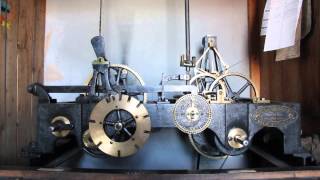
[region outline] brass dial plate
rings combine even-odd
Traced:
[[[190,134],[196,134],[201,132],[205,130],[210,125],[211,121],[211,116],[212,112],[210,106],[205,98],[199,95],[195,95],[189,94],[183,96],[179,99],[178,99],[176,103],[173,111],[174,119],[175,126],[180,130],[185,133]]]

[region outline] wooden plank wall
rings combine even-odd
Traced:
[[[36,99],[26,92],[27,85],[33,82],[43,82],[43,76],[44,43],[45,29],[45,18],[46,0],[6,0],[11,9],[9,13],[2,12],[3,17],[6,17],[5,21],[11,25],[7,26],[1,26],[0,45],[0,131],[0,165],[10,165],[23,164],[26,162],[21,156],[21,149],[27,145],[31,141],[35,139],[35,124],[36,126],[35,113]]]
[[[260,86],[261,92],[261,96],[276,100],[286,101],[301,102],[302,106],[302,123],[304,134],[320,133],[320,50],[319,52],[320,44],[320,0],[312,0],[312,21],[313,19],[312,32],[301,42],[301,57],[296,59],[280,62],[275,62],[275,52],[270,52],[264,53],[262,51],[265,39],[259,36],[260,28],[265,1],[252,0],[248,0],[248,9],[249,14],[248,18],[249,22],[250,51],[251,77],[259,77],[254,79]],[[259,64],[258,69],[254,66]]]

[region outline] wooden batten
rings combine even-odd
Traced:
[[[26,164],[27,162],[21,155],[21,149],[27,146],[29,142],[35,139],[36,117],[35,118],[36,103],[35,98],[26,91],[27,85],[33,82],[43,82],[43,76],[44,43],[45,35],[45,16],[46,0],[6,0],[10,7],[10,13],[6,14],[6,21],[11,25],[6,28],[1,25],[1,33],[0,37],[1,41],[0,74],[1,72],[0,87],[0,130],[1,134],[0,143],[1,147],[0,156],[0,164],[9,165]]]

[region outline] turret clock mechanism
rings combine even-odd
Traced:
[[[102,36],[94,37],[91,42],[97,58],[92,64],[93,70],[92,78],[87,86],[45,86],[37,83],[29,86],[28,91],[38,97],[38,112],[37,116],[38,128],[37,139],[29,149],[29,153],[40,157],[55,154],[59,151],[59,147],[69,147],[70,143],[96,158],[113,157],[112,162],[116,164],[117,160],[134,156],[142,150],[155,129],[168,128],[181,132],[188,147],[195,150],[189,156],[194,156],[195,152],[203,157],[213,160],[222,159],[243,154],[254,147],[253,142],[257,134],[267,128],[277,129],[283,136],[283,148],[279,149],[284,154],[299,157],[308,157],[301,145],[300,108],[299,104],[293,103],[273,102],[260,97],[259,92],[252,81],[244,75],[232,72],[217,49],[217,42],[215,36],[204,36],[203,41],[203,54],[198,58],[190,57],[189,12],[189,2],[186,0],[186,54],[181,57],[180,65],[186,69],[186,73],[178,75],[163,75],[159,86],[147,87],[137,72],[125,65],[119,64],[112,64],[105,54],[105,42]],[[74,102],[58,102],[50,97],[50,93],[81,93]],[[148,101],[148,94],[158,97],[156,101]],[[174,85],[172,81],[181,81],[187,83],[184,85]],[[162,149],[162,157],[171,151],[170,149]],[[174,93],[174,97],[167,97],[167,93]],[[244,85],[234,87],[232,82]],[[166,138],[170,139],[169,134]],[[147,159],[152,157],[143,157]]]

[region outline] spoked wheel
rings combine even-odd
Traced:
[[[144,103],[148,102],[147,101],[147,93],[140,93],[134,92],[136,93],[130,93],[128,89],[128,86],[144,86],[145,84],[143,80],[137,72],[125,65],[119,64],[113,64],[109,66],[109,80],[110,86],[115,93],[114,94],[114,95],[119,93],[126,94],[128,95],[136,98]],[[99,76],[96,83],[97,85],[101,85],[102,83],[101,76]],[[91,80],[92,81],[93,79],[91,78],[88,84],[92,84]]]
[[[136,123],[133,117],[128,111],[120,109],[116,109],[116,110],[111,111],[106,117],[104,121],[104,129],[108,137],[112,140],[118,142],[123,142],[129,140],[135,132],[136,130]]]
[[[217,81],[217,86],[213,86],[215,87],[210,89],[210,87],[212,87],[212,83],[214,83],[218,77],[216,75],[208,73],[202,73],[195,76],[190,80],[189,84],[191,85],[195,85],[198,89],[198,93],[206,98],[212,102],[224,102],[228,99],[224,98],[226,97],[227,90],[223,80],[221,80]]]
[[[259,98],[260,96],[254,84],[250,79],[243,75],[238,73],[227,73],[220,76],[212,83],[211,84],[209,88],[209,91],[213,90],[220,86],[220,81],[224,81],[227,91],[227,97],[232,100],[235,101],[245,100],[249,100],[253,98]],[[233,86],[230,85],[230,82],[234,82],[231,84],[237,84],[237,87]],[[251,92],[251,96],[250,98],[250,94]]]
[[[125,65],[119,64],[111,64],[109,70],[110,84],[112,89],[115,91],[123,90],[127,91],[128,90],[127,86],[144,86],[145,84],[143,80],[137,72]],[[147,102],[147,94],[145,93],[138,93],[122,92],[131,96],[132,96],[145,103]]]

